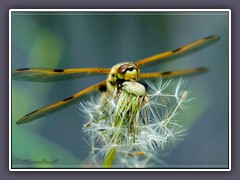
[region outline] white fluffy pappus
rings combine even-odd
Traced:
[[[164,81],[161,77],[155,81],[157,82],[146,81],[146,88],[140,83],[127,81],[123,83],[122,87],[117,89],[103,98],[91,96],[89,100],[81,103],[80,104],[79,108],[86,118],[87,122],[83,129],[88,136],[89,139],[97,154],[105,156],[114,147],[119,154],[124,154],[131,155],[135,153],[141,152],[141,154],[152,154],[155,156],[170,143],[182,138],[184,129],[180,124],[177,118],[178,111],[183,108],[185,104],[191,100],[187,98],[188,93],[184,89],[184,84],[181,78],[176,85],[171,79]]]

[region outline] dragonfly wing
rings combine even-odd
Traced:
[[[74,103],[83,95],[91,91],[102,88],[103,87],[106,85],[106,81],[104,81],[89,87],[67,98],[63,100],[56,102],[52,104],[39,109],[32,112],[24,116],[15,123],[18,124],[22,124],[30,122],[37,119],[41,117],[52,113],[56,111],[58,111]]]
[[[12,79],[14,80],[40,82],[51,82],[56,81],[73,79],[80,78],[86,76],[100,74],[107,74],[109,73],[111,69],[107,68],[86,68],[66,69],[58,69],[38,68],[26,68],[24,69],[18,69],[13,71],[12,74]]]
[[[204,72],[209,71],[207,70],[209,69],[201,67],[203,68],[196,68],[180,70],[171,71],[161,72],[157,72],[145,73],[141,73],[139,76],[140,79],[147,78],[165,77],[169,77],[180,76],[194,74],[202,72]]]
[[[185,55],[189,53],[193,52],[209,45],[215,42],[220,39],[220,37],[215,35],[207,37],[206,37],[202,39],[198,40],[186,45],[171,51],[167,51],[163,53],[162,53],[152,56],[142,59],[136,62],[135,64],[140,67],[141,66],[143,66],[149,63],[161,60],[164,60],[170,58],[174,58]]]

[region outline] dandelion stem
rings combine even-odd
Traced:
[[[116,155],[116,147],[114,147],[111,149],[110,150],[106,156],[106,158],[103,165],[103,168],[112,168],[113,163]]]

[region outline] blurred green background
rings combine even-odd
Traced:
[[[221,36],[221,40],[215,44],[183,57],[142,69],[141,72],[158,71],[165,71],[195,67],[208,67],[210,72],[183,78],[187,82],[186,89],[191,91],[191,97],[196,99],[188,104],[188,108],[180,113],[179,120],[187,130],[183,141],[176,143],[174,147],[167,151],[167,155],[163,159],[169,168],[228,168],[228,116],[229,112],[228,108],[229,92],[228,87],[229,79],[229,29],[228,12],[112,12],[12,12],[11,27],[11,38],[12,69],[26,68],[30,67],[49,68],[106,67],[110,67],[121,61],[135,61],[162,52],[175,49],[181,46],[201,38],[215,34]],[[83,117],[77,108],[77,104],[28,124],[18,126],[14,123],[24,115],[43,106],[65,98],[93,84],[105,79],[107,76],[95,76],[77,80],[65,81],[53,83],[12,82],[12,160],[15,168],[29,167],[56,168],[78,168],[82,161],[88,156],[89,148],[86,136],[82,133]],[[40,161],[45,160],[58,162],[55,164],[43,165],[25,165],[19,161],[29,160]],[[81,101],[88,99],[88,94]]]

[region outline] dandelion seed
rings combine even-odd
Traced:
[[[176,112],[182,103],[182,101],[186,98],[187,94],[187,93],[185,90],[181,97],[180,101],[178,102],[177,106],[172,113],[171,116],[166,119],[166,123],[167,125],[172,118],[173,118],[174,114],[176,114]]]

